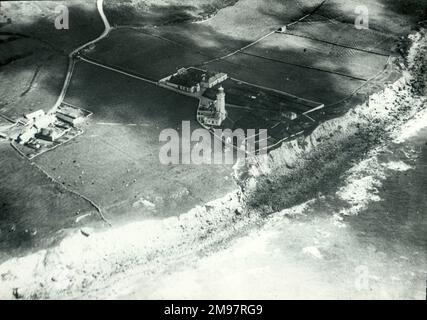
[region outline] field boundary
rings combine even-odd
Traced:
[[[30,161],[30,164],[35,167],[40,171],[49,179],[56,184],[59,185],[68,192],[74,194],[83,199],[96,209],[102,221],[104,222],[111,227],[112,227],[112,223],[107,219],[105,217],[100,206],[95,203],[94,201],[83,195],[78,192],[71,189],[66,186],[58,181],[53,177],[44,169],[41,166],[34,162]]]
[[[349,78],[354,80],[363,81],[367,81],[368,79],[353,76],[338,72],[318,68],[309,66],[287,62],[277,59],[258,55],[249,53],[242,52],[240,53],[246,55],[275,62],[298,67],[317,71],[322,72],[333,74]]]
[[[308,36],[304,35],[300,35],[289,32],[285,32],[287,33],[282,33],[284,36],[288,35],[290,36],[303,38],[327,44],[344,48],[350,49],[367,53],[381,56],[386,57],[390,56],[390,54],[378,52],[373,51],[365,49],[357,48],[345,45],[323,40]]]
[[[253,46],[258,43],[275,33],[277,28],[274,28],[276,29],[262,36],[256,40],[250,43],[243,47],[223,56],[204,62],[200,64],[196,66],[200,66],[208,64],[214,62],[226,59]],[[304,20],[314,14],[327,0],[325,0],[317,6],[312,12],[305,15],[299,19],[293,22],[286,25],[286,27],[296,24]]]

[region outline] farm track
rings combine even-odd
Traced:
[[[154,85],[158,85],[158,82],[154,79],[147,78],[130,71],[124,69],[117,66],[114,66],[101,63],[94,59],[86,57],[80,56],[79,59],[80,60],[85,62],[105,69],[125,75],[151,84]]]
[[[60,94],[54,106],[49,113],[54,113],[63,101],[68,90],[70,84],[74,69],[75,65],[75,57],[78,53],[78,52],[91,45],[94,44],[108,36],[111,29],[111,27],[105,14],[103,10],[103,0],[97,0],[97,8],[105,27],[103,33],[98,37],[82,45],[75,49],[68,55],[69,63],[67,72],[65,80]]]

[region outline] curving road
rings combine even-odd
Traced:
[[[104,24],[104,30],[102,34],[96,38],[80,46],[69,53],[68,58],[68,67],[66,77],[60,94],[55,104],[49,113],[54,113],[63,101],[69,87],[73,73],[75,65],[75,57],[80,51],[93,44],[99,41],[108,36],[111,29],[111,27],[103,9],[103,0],[97,0],[97,8],[102,20]]]

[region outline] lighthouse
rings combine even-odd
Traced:
[[[225,99],[225,94],[224,90],[222,86],[220,86],[217,93],[216,98],[217,98],[216,105],[217,112],[219,113],[222,120],[226,118]]]
[[[197,114],[197,118],[199,122],[205,126],[221,126],[222,122],[227,118],[227,113],[225,107],[225,93],[222,86],[218,89],[215,102],[209,99],[205,99],[200,101],[199,108]]]

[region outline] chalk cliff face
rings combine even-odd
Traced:
[[[302,202],[306,201],[320,192],[327,193],[334,190],[337,180],[341,174],[353,164],[362,159],[367,152],[388,137],[389,133],[426,106],[426,46],[426,31],[422,30],[410,36],[411,44],[405,58],[405,66],[402,71],[402,77],[394,83],[386,86],[383,90],[370,96],[368,101],[351,109],[341,117],[327,121],[318,126],[311,134],[288,142],[283,143],[281,147],[271,152],[268,156],[260,157],[256,162],[236,169],[236,176],[245,178],[239,181],[246,199],[247,207],[251,209],[260,210],[264,213],[271,213]]]

